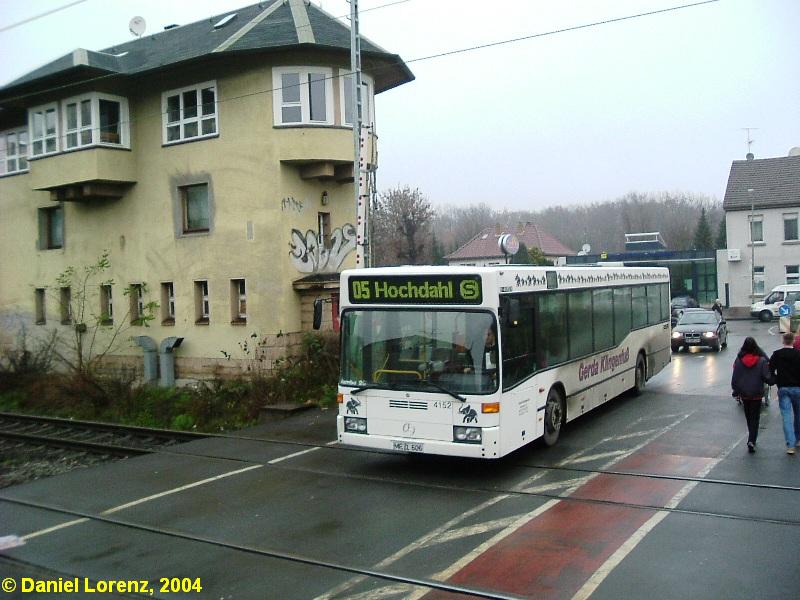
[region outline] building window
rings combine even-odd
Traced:
[[[64,218],[62,205],[50,208],[42,208],[38,209],[39,232],[39,249],[44,250],[55,249],[59,249],[63,247],[64,239]]]
[[[332,70],[327,68],[305,67],[286,67],[273,69],[273,100],[275,125],[314,124],[333,125],[333,101]]]
[[[800,284],[800,265],[786,265],[785,269],[786,271],[786,284]]]
[[[163,282],[161,285],[161,307],[162,325],[175,325],[175,299],[174,286],[173,282]]]
[[[139,283],[129,285],[129,295],[130,303],[129,307],[130,315],[130,324],[136,326],[144,325],[144,285]]]
[[[123,98],[94,93],[85,96],[67,99],[62,104],[62,121],[64,129],[64,146],[66,150],[96,145],[111,145],[118,146],[127,145],[128,135],[128,115],[127,100]]]
[[[100,285],[100,321],[102,325],[113,325],[113,307],[112,286],[109,284]]]
[[[353,107],[354,101],[352,87],[353,75],[348,71],[340,71],[340,92],[342,112],[342,124],[352,126],[354,122],[354,116]],[[374,117],[372,109],[372,80],[362,75],[362,123],[368,126],[372,125]]]
[[[167,144],[216,135],[218,131],[217,118],[217,93],[216,82],[211,81],[194,86],[166,92],[162,95],[163,133],[163,143]]]
[[[758,296],[763,296],[765,292],[764,270],[764,266],[753,266],[753,295]]]
[[[208,324],[210,321],[210,314],[209,291],[208,283],[206,280],[194,281],[195,291],[195,324]]]
[[[208,184],[200,184],[196,185],[184,186],[179,188],[181,200],[182,220],[182,233],[208,232],[210,223],[209,210]]]
[[[245,279],[231,279],[231,322],[235,324],[242,324],[247,322],[247,308],[246,285]]]
[[[60,290],[60,309],[61,323],[67,325],[72,323],[71,289],[70,287],[62,287]]]
[[[57,105],[54,103],[47,105],[34,108],[29,111],[29,126],[31,147],[30,151],[30,155],[34,157],[54,153],[58,151]]]
[[[28,136],[27,129],[21,128],[22,129],[10,130],[0,133],[0,175],[12,174],[27,171],[28,167],[27,155],[28,153]]]
[[[35,291],[35,317],[37,325],[41,325],[46,324],[46,298],[45,294],[46,290],[43,288],[37,288]]]
[[[784,241],[798,241],[798,213],[783,214],[784,232]]]
[[[764,241],[763,234],[763,217],[760,215],[754,215],[750,217],[750,225],[751,243],[758,243]]]
[[[327,249],[331,248],[331,217],[329,212],[318,212],[318,242],[321,247]]]

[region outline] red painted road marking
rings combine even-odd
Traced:
[[[562,501],[530,521],[487,550],[451,577],[448,582],[528,597],[543,598],[571,598],[602,565],[645,523],[655,514],[657,510],[567,501]],[[577,489],[570,497],[663,507],[686,485],[685,481],[651,479],[618,475],[600,474]],[[687,476],[698,476],[714,458],[654,453],[655,442],[614,465],[614,470],[646,472]],[[455,596],[430,593],[425,598],[447,598],[451,600]],[[657,446],[663,449],[663,442],[659,441]]]

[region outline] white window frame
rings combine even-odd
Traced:
[[[61,146],[64,151],[72,151],[93,146],[120,147],[130,148],[128,100],[126,98],[97,92],[87,94],[71,97],[61,101],[61,119],[62,127]],[[118,143],[101,141],[100,104],[101,100],[118,103],[120,107],[119,130],[120,139]],[[67,111],[70,104],[76,104],[76,117],[78,124],[76,129],[68,129],[68,121]],[[80,104],[84,101],[90,101],[90,120],[88,124],[82,122]],[[81,131],[90,131],[90,141],[86,143],[81,143]],[[68,145],[68,136],[74,132],[78,137],[76,145],[72,146]]]
[[[28,159],[52,155],[60,152],[60,121],[59,116],[58,103],[54,102],[30,108],[28,112],[29,150]],[[46,124],[46,113],[51,110],[53,111],[55,118],[55,134],[47,135]],[[35,115],[42,113],[44,123],[41,137],[35,137],[35,129],[34,125]],[[55,144],[55,149],[50,151],[46,150],[47,141],[53,139]],[[42,152],[35,154],[34,149],[37,142],[41,142],[42,146]]]
[[[800,284],[800,265],[785,265],[785,280],[786,284]]]
[[[113,288],[111,284],[102,284],[100,287],[100,294],[101,306],[100,308],[101,314],[104,318],[101,324],[106,325],[112,325],[114,320],[113,299]]]
[[[195,296],[195,306],[196,310],[195,321],[196,324],[208,324],[210,321],[210,296],[208,280],[194,280]]]
[[[748,218],[750,244],[764,244],[763,215],[749,215]],[[754,239],[753,232],[755,222],[761,224],[761,235],[760,239]]]
[[[800,241],[800,224],[799,213],[783,213],[784,233],[784,242],[795,242]],[[798,236],[794,238],[786,238],[786,222],[792,220],[796,221],[795,228],[798,232]]]
[[[20,128],[11,129],[0,132],[0,176],[9,175],[26,172],[29,170],[28,159],[29,144],[27,127],[18,127]],[[8,153],[8,138],[14,136],[15,154]],[[21,151],[20,137],[25,136],[25,151]],[[8,165],[12,160],[15,166],[9,170]]]
[[[290,66],[286,67],[275,67],[272,72],[273,90],[273,101],[274,123],[276,127],[294,127],[306,125],[313,125],[330,126],[334,125],[333,79],[333,70],[329,67],[297,66]],[[309,79],[310,74],[320,74],[324,75],[325,104],[326,116],[325,120],[311,120],[310,112]],[[299,73],[300,87],[300,101],[283,102],[282,74]],[[284,123],[282,119],[282,107],[287,106],[299,106],[301,110],[301,121]]]
[[[215,137],[219,137],[220,127],[219,102],[219,93],[216,80],[205,82],[167,91],[162,93],[162,145],[171,145]],[[185,93],[195,91],[197,102],[197,113],[195,117],[184,117],[183,97]],[[207,115],[203,115],[202,91],[211,88],[214,93],[214,112]],[[177,121],[169,122],[168,97],[179,96],[179,113]],[[197,136],[185,137],[185,129],[186,125],[195,123],[197,127]],[[203,121],[214,120],[214,132],[202,134]],[[179,127],[179,137],[174,140],[168,140],[168,128],[175,126]]]
[[[374,83],[372,78],[366,75],[362,74],[362,113],[362,124],[366,126],[374,126]],[[343,126],[353,127],[353,123],[347,120],[346,115],[346,103],[345,99],[352,96],[352,92],[350,78],[352,74],[350,70],[343,70],[339,70],[340,112],[340,118]],[[364,101],[366,98],[366,105]]]
[[[247,289],[246,278],[242,278],[231,279],[232,323],[237,324],[245,323],[247,320]]]
[[[764,266],[759,265],[755,265],[753,268],[753,288],[752,292],[754,296],[763,296],[765,293],[765,270]]]

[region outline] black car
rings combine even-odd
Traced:
[[[688,348],[692,346],[704,346],[709,347],[713,350],[718,351],[727,346],[727,337],[728,333],[726,323],[716,311],[692,308],[686,308],[672,331],[671,343],[672,351],[677,353],[681,347]]]
[[[670,307],[671,309],[671,323],[674,328],[675,324],[682,315],[686,309],[693,308],[699,308],[699,303],[694,297],[686,295],[674,297],[671,301]]]

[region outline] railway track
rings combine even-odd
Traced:
[[[177,444],[206,437],[202,434],[104,423],[8,413],[0,413],[0,452],[5,460],[0,477],[0,487],[96,464],[108,460],[135,456],[163,450]]]

